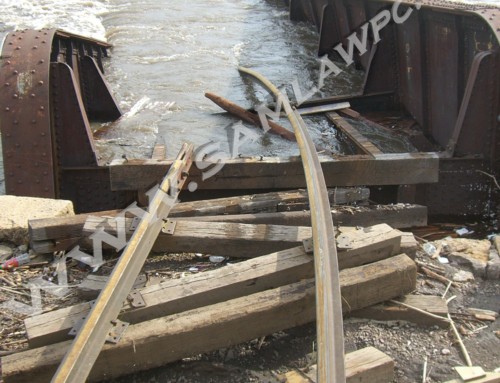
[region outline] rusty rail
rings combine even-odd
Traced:
[[[70,383],[85,382],[105,342],[106,338],[118,316],[123,304],[131,290],[136,279],[162,227],[163,221],[168,215],[178,194],[185,182],[192,163],[193,146],[184,144],[176,160],[172,165],[151,202],[148,209],[138,226],[115,267],[106,285],[101,292],[60,365],[52,380],[53,383],[72,382]]]
[[[260,74],[247,68],[239,67],[239,71],[252,77],[257,80],[277,98],[282,100],[286,114],[294,130],[302,159],[306,180],[311,213],[314,255],[316,291],[316,313],[318,362],[317,383],[341,383],[346,381],[345,375],[342,309],[334,226],[331,214],[326,185],[320,162],[313,143],[308,133],[305,124],[297,110],[292,109],[288,98],[284,95],[270,82]]]

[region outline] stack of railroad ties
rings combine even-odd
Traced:
[[[156,252],[201,252],[246,260],[216,269],[162,282],[135,290],[144,302],[138,305],[128,298],[121,308],[119,319],[130,324],[118,342],[104,345],[90,373],[89,380],[97,381],[155,367],[187,357],[250,340],[310,322],[315,321],[315,294],[313,257],[306,242],[312,235],[307,215],[308,199],[305,190],[298,190],[175,204],[169,215],[170,229],[160,232],[152,250]],[[416,267],[413,261],[417,245],[411,233],[403,233],[382,222],[386,221],[399,228],[426,224],[426,209],[418,206],[391,206],[375,209],[366,206],[370,191],[365,188],[338,189],[328,190],[335,220],[342,223],[337,232],[337,245],[343,308],[344,315],[410,293],[416,285]],[[44,382],[50,380],[72,343],[70,332],[91,311],[91,302],[86,302],[25,319],[30,350],[2,358],[3,382]],[[88,253],[94,247],[89,237],[100,224],[108,234],[116,235],[117,222],[112,217],[118,212],[99,212],[94,214],[63,218],[30,221],[31,245],[38,253],[71,248],[77,243]],[[346,380],[380,377],[380,381],[391,381],[394,365],[392,359],[377,349],[371,347],[346,354]],[[127,215],[125,222],[128,239],[133,233],[137,221]],[[286,216],[289,222],[272,223],[279,215]]]

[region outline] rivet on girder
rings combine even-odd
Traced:
[[[18,125],[18,120],[14,120],[13,123],[14,125]]]
[[[38,109],[43,110],[45,109],[44,106],[39,106],[41,107]]]
[[[16,50],[20,50],[22,48],[18,46],[14,49]]]
[[[39,163],[37,162],[35,162],[34,165],[35,167],[39,167]]]
[[[13,94],[13,98],[16,99],[19,97],[18,94]]]
[[[37,46],[33,46],[32,50],[33,48],[35,50],[39,48]]]
[[[6,137],[11,137],[11,134],[10,133],[6,133]]]
[[[44,175],[46,176],[48,173],[47,171],[44,171],[43,174]]]
[[[14,70],[13,73],[14,75],[18,75],[16,74],[20,73],[16,70]]]
[[[6,82],[4,85],[8,87],[9,85],[10,87],[10,83]]]
[[[33,92],[31,95],[30,93],[30,97],[34,98],[36,96]]]
[[[46,157],[46,153],[44,151],[42,154],[42,157]]]
[[[42,40],[42,43],[46,43],[46,40]]]
[[[20,40],[22,40],[22,36],[21,36],[17,38]]]
[[[49,190],[47,186],[46,188],[45,186],[44,191],[48,191]]]
[[[7,43],[10,45],[13,45],[13,43],[11,42]]]
[[[7,111],[10,111],[10,109],[11,108],[7,107],[6,106],[5,111],[9,112]]]
[[[34,118],[31,122],[32,124],[36,124],[36,120]]]
[[[16,148],[19,148],[20,146],[19,142],[18,144],[17,142],[15,145]]]
[[[17,182],[18,184],[22,184],[22,180],[18,180]]]
[[[38,184],[40,184],[40,180],[36,179],[35,183],[36,182]]]
[[[11,61],[7,61],[6,64],[9,65],[11,64]]]
[[[40,65],[41,64],[45,62],[45,61],[46,60],[42,59],[40,60],[39,61]]]
[[[33,73],[36,73],[36,70],[32,69],[31,72],[31,73],[35,74]]]
[[[39,81],[38,83],[40,86],[44,84],[44,82],[43,81]]]

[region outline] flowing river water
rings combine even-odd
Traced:
[[[253,107],[266,100],[267,93],[239,74],[237,66],[250,67],[266,76],[276,85],[289,87],[293,80],[297,78],[303,93],[317,84],[320,65],[316,54],[318,35],[312,25],[289,21],[287,8],[282,0],[200,0],[189,2],[178,0],[18,0],[14,1],[0,0],[0,41],[7,32],[24,28],[57,28],[107,41],[113,45],[109,59],[105,63],[105,75],[124,114],[119,120],[108,125],[96,142],[101,159],[107,161],[124,156],[128,158],[150,158],[154,144],[165,144],[168,158],[174,158],[183,142],[190,142],[198,146],[212,141],[220,143],[223,152],[230,153],[226,127],[239,121],[228,115],[204,96],[204,92],[212,92],[229,99],[246,108]],[[286,156],[299,154],[296,144],[269,134],[260,134],[260,138],[241,147],[241,155]],[[334,153],[351,154],[351,147],[338,138],[335,129],[323,117],[307,117],[310,133],[317,145]],[[362,74],[349,66],[340,76],[328,78],[325,85],[315,97],[352,93],[360,88]],[[0,193],[3,193],[3,166],[0,161]],[[282,118],[279,122],[288,127],[286,119]]]
[[[203,96],[205,92],[214,92],[248,109],[266,100],[267,94],[263,89],[242,78],[237,69],[241,65],[257,70],[279,86],[289,86],[296,77],[304,93],[317,83],[319,71],[319,62],[316,55],[317,34],[312,25],[288,21],[288,9],[278,0],[202,0],[187,2],[178,0],[98,1],[63,0],[19,1],[8,3],[4,0],[0,5],[0,35],[19,28],[54,27],[107,41],[113,45],[109,59],[105,63],[105,75],[124,114],[120,120],[109,125],[97,141],[98,154],[106,161],[125,155],[129,158],[149,158],[155,144],[165,144],[168,158],[173,158],[184,141],[200,146],[211,141],[220,143],[223,151],[229,152],[228,126],[239,122]],[[286,156],[299,154],[296,145],[273,135],[258,133],[260,138],[241,147],[241,155]],[[324,119],[308,118],[313,139],[327,149],[336,152],[349,151],[349,147],[336,139],[334,130]],[[359,88],[361,77],[354,69],[350,69],[336,78],[334,83],[328,82],[317,96],[350,92]],[[279,122],[288,127],[285,117]]]

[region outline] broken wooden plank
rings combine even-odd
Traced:
[[[136,323],[163,315],[167,315],[247,295],[314,276],[311,256],[306,254],[303,245],[295,248],[278,252],[203,273],[191,275],[181,279],[168,280],[157,285],[145,287],[139,290],[146,304],[145,308],[134,308],[128,303],[124,304],[120,318],[131,323]],[[25,324],[28,340],[31,347],[37,347],[68,339],[68,332],[90,308],[89,302],[27,318]],[[397,254],[397,238],[379,242],[378,248],[370,242],[357,241],[351,249],[339,250],[338,255],[339,269],[343,269],[381,260]]]
[[[236,344],[313,321],[315,316],[314,280],[309,279],[281,287],[201,308],[195,309],[129,326],[119,343],[115,345],[105,345],[90,375],[90,381],[108,379],[159,366],[193,355]],[[416,287],[416,264],[409,258],[404,254],[367,265],[340,271],[341,290],[343,299],[343,308],[346,312],[375,304],[408,293]],[[67,341],[3,357],[1,361],[4,383],[32,383],[48,381],[71,343]],[[151,350],[164,350],[161,352],[151,352]]]
[[[316,106],[299,108],[298,111],[302,116],[333,111],[340,110],[342,110],[350,107],[350,103],[348,102],[342,102],[338,103]]]
[[[392,381],[394,377],[394,360],[386,354],[379,350],[373,347],[368,347],[345,354],[346,383],[362,383],[366,382],[375,383],[386,383]],[[305,372],[300,373],[296,371],[292,371],[285,374],[286,383],[316,383],[316,365],[313,365]]]
[[[381,223],[386,223],[394,228],[402,229],[427,225],[427,207],[419,205],[403,204],[398,204],[394,205],[385,205],[336,207],[332,208],[332,217],[337,224],[347,226],[368,226]],[[183,218],[183,220],[195,221],[218,222],[227,222],[257,224],[269,224],[295,226],[310,226],[310,211],[291,211],[293,212],[269,213],[245,214],[218,216],[190,217]]]
[[[443,327],[449,327],[449,322],[447,321],[448,309],[446,301],[438,296],[412,295],[408,295],[397,300],[416,308],[443,318],[442,322],[438,319],[421,313],[404,306],[384,303],[365,308],[351,313],[351,316],[355,317],[386,321],[402,320],[423,325],[431,326],[436,325]]]
[[[353,126],[345,119],[335,112],[331,112],[326,114],[327,118],[343,133],[357,145],[363,152],[367,154],[375,157],[384,153],[364,136]]]
[[[253,214],[263,212],[275,212],[287,210],[293,210],[304,209],[308,204],[307,190],[295,190],[297,191],[274,192],[216,199],[180,203],[172,211],[171,217],[204,216],[235,214]],[[369,188],[358,188],[338,188],[328,189],[329,200],[332,205],[340,205],[369,200]],[[287,205],[300,203],[300,207],[297,206],[287,209]]]
[[[433,183],[438,181],[438,174],[439,156],[434,153],[402,153],[398,154],[381,154],[375,159],[369,156],[348,156],[336,158],[324,158],[320,159],[327,187],[370,185],[389,185]],[[203,181],[202,176],[203,171],[197,168],[192,168],[189,180],[197,182],[199,189],[274,189],[281,188],[285,189],[306,187],[305,177],[300,158],[296,157],[283,158],[279,157],[253,157],[251,158],[226,160],[222,169],[218,172],[216,177],[212,177]],[[170,161],[115,159],[110,166],[110,180],[112,190],[138,190],[145,189],[159,182],[170,165]],[[210,160],[206,161],[208,167]]]
[[[231,114],[251,124],[264,128],[260,115],[249,111],[230,101],[220,96],[210,93],[205,93],[205,96],[217,105]],[[267,127],[270,132],[280,136],[290,141],[296,141],[294,133],[273,121],[264,117],[267,122]]]

